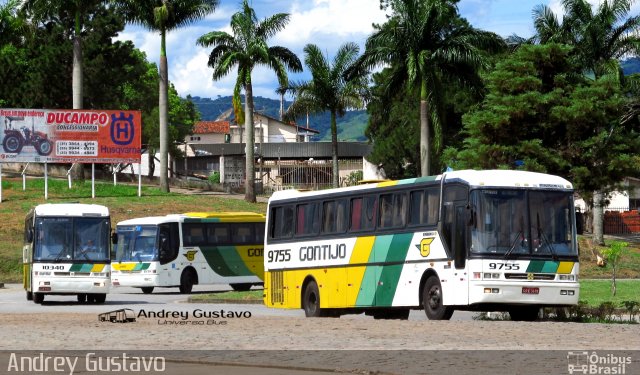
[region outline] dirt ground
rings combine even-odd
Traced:
[[[547,322],[476,321],[387,321],[368,319],[314,319],[283,317],[267,317],[199,319],[191,318],[184,323],[179,319],[138,318],[136,322],[128,323],[99,322],[96,314],[61,313],[57,314],[4,314],[0,317],[1,351],[31,350],[47,351],[76,350],[83,352],[94,350],[137,351],[161,351],[178,363],[204,363],[224,365],[241,363],[249,368],[324,369],[341,372],[376,373],[438,373],[454,365],[457,373],[496,373],[539,373],[546,366],[544,373],[566,373],[567,353],[572,350],[595,352],[624,351],[635,353],[635,361],[639,366],[640,325],[618,324],[590,324]],[[533,360],[531,371],[513,371],[512,365]],[[488,370],[489,364],[499,366]]]

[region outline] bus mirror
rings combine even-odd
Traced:
[[[467,219],[467,225],[470,226],[475,227],[476,225],[476,216],[475,211],[471,205],[467,205],[466,209]]]
[[[113,244],[117,244],[118,242],[118,237],[116,232],[112,232],[111,236],[111,240]]]

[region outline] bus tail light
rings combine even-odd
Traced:
[[[575,295],[575,291],[573,290],[560,290],[560,295],[568,295],[572,296]]]
[[[575,275],[571,274],[559,274],[558,276],[558,280],[563,281],[575,281],[576,279]]]
[[[498,294],[500,293],[500,289],[498,288],[484,288],[484,293],[487,294]]]

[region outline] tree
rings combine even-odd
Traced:
[[[230,24],[233,35],[223,31],[214,31],[201,36],[197,42],[201,46],[213,48],[209,56],[208,64],[213,70],[212,80],[217,80],[227,75],[237,65],[237,78],[233,98],[236,121],[240,125],[243,119],[246,132],[246,171],[245,200],[249,202],[255,202],[254,136],[253,111],[254,113],[252,80],[251,75],[255,66],[265,66],[275,72],[280,86],[285,88],[288,84],[287,70],[295,72],[302,72],[302,65],[297,56],[287,48],[279,46],[268,47],[267,40],[283,29],[289,21],[289,14],[279,13],[259,21],[253,8],[249,6],[247,0],[243,0],[240,10],[233,15]],[[243,88],[245,93],[245,109],[242,115],[240,93]]]
[[[392,10],[389,19],[384,25],[374,25],[376,31],[366,40],[366,49],[357,66],[370,68],[383,63],[391,65],[391,70],[387,88],[388,92],[399,92],[405,83],[411,88],[419,91],[420,111],[420,155],[421,175],[425,176],[430,174],[432,150],[431,131],[432,123],[438,140],[442,123],[439,111],[442,99],[442,77],[448,77],[466,85],[479,84],[478,70],[487,66],[486,52],[501,50],[505,44],[496,34],[472,28],[464,19],[460,18],[456,4],[459,0],[381,0],[382,6]]]
[[[619,66],[618,59],[630,53],[637,54],[640,47],[640,16],[628,16],[634,0],[604,0],[594,9],[587,0],[563,0],[562,4],[566,12],[561,23],[548,6],[540,6],[534,9],[534,22],[538,39],[543,42],[550,40],[570,45],[574,47],[573,57],[583,70],[585,74],[592,76],[596,81],[612,75],[615,79],[619,79]],[[604,246],[603,227],[603,210],[602,203],[605,190],[617,181],[612,181],[605,179],[603,185],[593,191],[593,211],[594,235],[593,242]],[[602,124],[601,131],[606,131],[606,124]]]
[[[616,81],[606,80],[592,81],[583,76],[571,56],[571,47],[555,44],[541,45],[522,45],[512,56],[497,64],[496,68],[487,78],[487,94],[481,106],[463,117],[465,140],[461,149],[449,148],[444,154],[456,168],[516,168],[567,176],[584,196],[609,182],[622,180],[623,176],[639,174],[640,166],[636,161],[640,143],[640,136],[635,124],[619,122],[626,98],[622,94]]]
[[[331,128],[333,187],[339,187],[338,143],[337,138],[337,117],[342,117],[349,108],[359,109],[363,107],[367,88],[367,79],[365,74],[353,75],[345,80],[345,72],[351,67],[358,57],[359,47],[354,43],[345,43],[338,49],[332,63],[323,55],[319,47],[313,44],[307,44],[304,49],[305,55],[305,64],[310,70],[312,77],[310,81],[301,82],[293,84],[295,99],[287,111],[286,119],[293,119],[306,113],[319,113],[327,111],[331,114],[330,124]]]
[[[612,282],[611,287],[612,295],[615,296],[617,292],[617,271],[619,267],[621,259],[628,249],[626,248],[630,245],[626,242],[619,241],[615,241],[607,248],[602,250],[603,255],[607,261],[611,265],[612,275]]]
[[[168,32],[189,24],[202,18],[213,11],[218,4],[218,0],[116,0],[115,2],[124,13],[127,20],[141,25],[150,30],[159,32],[161,38],[160,59],[159,104],[160,189],[165,192],[169,192],[168,173],[169,132],[168,117],[168,92],[169,88],[166,46],[166,36]]]

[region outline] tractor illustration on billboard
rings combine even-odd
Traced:
[[[34,125],[32,124],[31,129],[23,125],[19,130],[13,128],[12,121],[24,121],[24,117],[17,117],[7,116],[5,119],[5,123],[4,138],[2,143],[4,151],[7,153],[21,153],[23,146],[33,146],[39,155],[44,156],[51,154],[53,148],[52,143],[48,138],[47,134],[43,132],[34,130]]]

